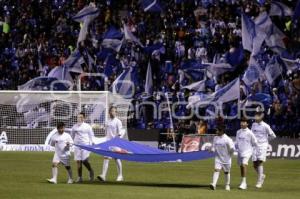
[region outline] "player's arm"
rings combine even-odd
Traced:
[[[234,145],[236,150],[238,150],[239,138],[238,140],[239,135],[238,137],[239,133],[239,131],[237,131],[236,135],[236,139]]]
[[[54,147],[55,145],[55,140],[53,138],[55,134],[56,136],[57,130],[57,128],[55,132],[53,135],[52,135],[49,142],[50,146]]]
[[[89,128],[88,133],[89,139],[91,144],[94,144],[94,133],[92,128],[89,124]]]
[[[125,134],[125,132],[122,128],[122,122],[119,120],[118,119],[117,126],[117,133],[120,138],[123,138]]]
[[[215,137],[214,137],[212,145],[210,149],[211,152],[215,152]]]
[[[233,143],[232,139],[229,138],[227,144],[228,150],[231,156],[234,152],[235,150],[234,141]]]
[[[71,148],[69,147],[73,145],[73,143],[74,143],[72,138],[71,135],[68,134],[68,136],[66,140],[66,148],[64,149],[68,150]]]
[[[250,129],[251,140],[251,144],[253,147],[257,146],[257,140],[255,136],[251,130]]]
[[[275,139],[276,137],[275,133],[274,132],[268,124],[266,127],[269,138],[269,140]]]

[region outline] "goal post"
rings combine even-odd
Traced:
[[[48,135],[56,126],[57,122],[64,122],[66,126],[66,129],[70,129],[77,121],[77,116],[79,112],[84,112],[86,116],[86,122],[92,126],[96,137],[101,137],[105,135],[105,123],[108,117],[108,110],[110,105],[113,105],[117,107],[117,116],[122,122],[124,130],[127,130],[127,117],[129,108],[131,104],[129,100],[125,99],[119,95],[106,91],[0,91],[0,134],[5,133],[7,137],[7,141],[6,144],[27,145],[43,145]]]

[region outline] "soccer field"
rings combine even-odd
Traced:
[[[45,179],[50,178],[51,172],[51,162],[53,154],[45,152],[0,152],[0,199],[13,198],[13,199],[22,198],[70,198],[74,199],[81,198],[87,199],[92,198],[155,198],[227,198],[232,199],[239,198],[270,198],[274,199],[281,198],[300,198],[300,160],[268,160],[265,168],[267,176],[263,189],[258,190],[254,187],[256,178],[254,171],[251,167],[248,179],[248,190],[244,191],[236,189],[240,182],[239,171],[234,159],[232,171],[232,176],[231,191],[227,192],[223,190],[224,175],[221,175],[218,186],[216,191],[211,191],[208,186],[211,180],[213,164],[213,159],[186,163],[174,163],[146,164],[127,162],[123,162],[125,182],[115,183],[116,173],[116,167],[114,161],[111,161],[109,171],[108,182],[104,183],[97,181],[70,185],[66,184],[66,172],[63,167],[59,166],[58,185],[48,184]],[[92,165],[98,175],[102,166],[102,157],[92,154],[91,159]],[[72,163],[74,176],[76,176],[75,163]],[[87,172],[84,168],[84,175],[86,181],[87,179]]]

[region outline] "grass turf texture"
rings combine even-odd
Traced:
[[[209,190],[208,184],[210,183],[213,170],[213,159],[186,163],[171,163],[147,164],[127,162],[123,161],[123,166],[125,181],[119,183],[115,182],[116,175],[116,166],[114,161],[110,162],[109,173],[107,177],[108,182],[103,183],[96,180],[93,182],[87,182],[88,174],[84,167],[84,178],[85,182],[81,184],[66,184],[67,177],[65,169],[61,166],[59,167],[58,184],[55,185],[46,183],[46,178],[50,178],[51,174],[51,161],[54,153],[40,152],[0,152],[0,199],[35,198],[43,199],[52,198],[70,198],[74,199],[81,198],[87,199],[104,198],[143,198],[170,198],[174,199],[179,198],[204,198],[241,199],[256,198],[273,199],[282,198],[286,199],[295,198],[300,198],[300,160],[268,160],[265,166],[267,177],[263,188],[259,190],[254,187],[256,180],[256,175],[251,167],[249,167],[248,184],[248,190],[242,191],[237,189],[240,181],[239,170],[235,160],[231,172],[231,176],[232,180],[231,185],[232,190],[229,192],[224,191],[224,175],[220,174],[219,184],[216,191]],[[91,163],[97,176],[102,168],[102,157],[94,154],[91,157]],[[74,176],[77,177],[75,165],[73,161],[72,166]]]

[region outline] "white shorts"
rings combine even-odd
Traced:
[[[89,157],[90,153],[90,152],[80,148],[76,146],[74,148],[74,160],[77,161],[83,161],[87,159]]]
[[[58,153],[55,153],[52,161],[54,163],[61,163],[65,166],[70,166],[70,156],[62,157],[60,157],[56,154]]]
[[[244,165],[248,165],[249,159],[252,157],[250,156],[242,157],[238,155],[237,158],[238,164],[239,166]]]
[[[261,161],[265,162],[266,160],[267,150],[267,146],[255,146],[253,150],[252,161]]]
[[[231,166],[231,164],[223,164],[219,162],[215,162],[215,169],[219,170],[223,169],[224,172],[230,172]]]

